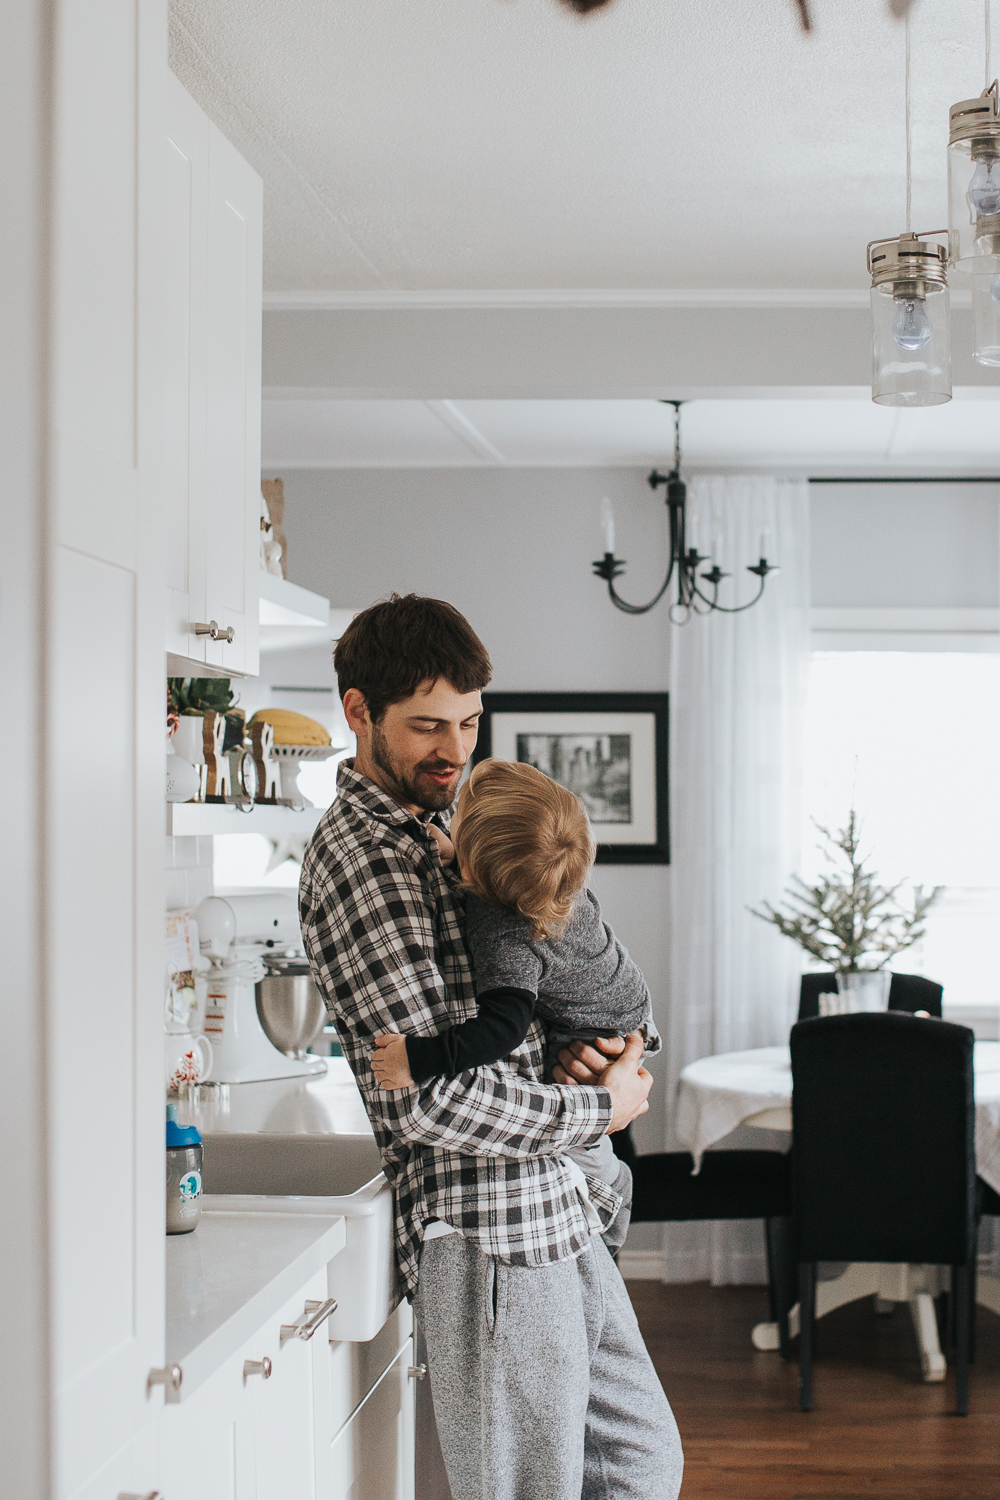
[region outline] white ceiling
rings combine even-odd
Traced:
[[[659,402],[643,400],[454,401],[266,399],[263,414],[263,466],[269,470],[316,467],[349,468],[623,466],[669,464],[672,452],[672,410]],[[693,400],[683,405],[683,461],[690,468],[766,468],[828,473],[997,473],[1000,469],[1000,402],[976,396],[925,412],[883,409],[853,395],[841,400]]]
[[[172,65],[190,91],[263,176],[265,185],[265,287],[275,293],[488,289],[863,288],[865,241],[903,229],[903,31],[883,0],[811,0],[816,32],[802,35],[792,0],[619,0],[583,19],[548,0],[172,0]],[[914,225],[938,228],[945,214],[945,153],[948,105],[982,89],[982,0],[919,0],[913,12]]]

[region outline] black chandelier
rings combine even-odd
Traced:
[[[760,581],[755,596],[743,605],[727,606],[718,603],[719,584],[730,575],[722,571],[717,560],[698,553],[696,546],[686,547],[685,528],[686,486],[681,478],[680,401],[670,400],[663,403],[674,407],[674,465],[668,476],[654,468],[646,480],[654,491],[665,484],[670,527],[670,561],[665,579],[654,597],[644,605],[631,604],[618,594],[614,580],[625,571],[625,561],[614,556],[614,522],[609,510],[603,519],[606,549],[603,558],[592,563],[594,574],[607,582],[609,597],[618,609],[630,615],[641,615],[650,612],[666,593],[677,569],[677,598],[668,606],[671,623],[686,624],[692,613],[705,615],[715,611],[732,614],[743,612],[758,602],[763,593],[767,576],[780,570],[761,556],[757,564],[748,566],[747,571],[757,576]],[[705,562],[712,564],[708,570],[699,574],[698,568]],[[710,585],[711,594],[702,590],[701,584]]]

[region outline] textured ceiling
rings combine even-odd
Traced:
[[[582,19],[554,0],[172,0],[171,62],[183,83],[261,174],[265,185],[265,285],[268,290],[651,288],[850,288],[863,286],[865,242],[903,229],[903,29],[882,0],[813,0],[814,34],[800,33],[792,0],[620,0]],[[919,0],[913,13],[914,228],[935,229],[944,221],[947,106],[982,89],[982,0]]]

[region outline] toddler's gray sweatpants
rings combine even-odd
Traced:
[[[580,1256],[537,1269],[508,1265],[482,1252],[474,1242],[456,1233],[424,1245],[414,1307],[425,1337],[435,1414],[453,1500],[677,1500],[684,1463],[677,1426],[642,1339],[624,1283],[599,1235]]]

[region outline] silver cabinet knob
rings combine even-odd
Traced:
[[[221,640],[230,643],[234,642],[235,635],[234,626],[229,626],[223,630],[214,619],[207,623],[197,622],[192,624],[193,633],[197,636],[208,636],[214,641]]]
[[[420,1365],[407,1367],[407,1375],[409,1379],[423,1380],[427,1374],[427,1368],[425,1364],[418,1364]]]
[[[161,1384],[168,1390],[179,1391],[183,1376],[182,1368],[177,1363],[160,1368],[152,1368],[149,1372],[147,1382],[148,1388]]]
[[[249,1376],[259,1375],[265,1380],[271,1377],[272,1365],[270,1358],[266,1355],[260,1360],[245,1360],[243,1368],[244,1382]]]
[[[322,1301],[306,1300],[304,1312],[294,1324],[280,1326],[280,1341],[282,1345],[289,1339],[296,1338],[303,1340],[311,1339],[320,1326],[337,1310],[337,1301],[332,1298]]]

